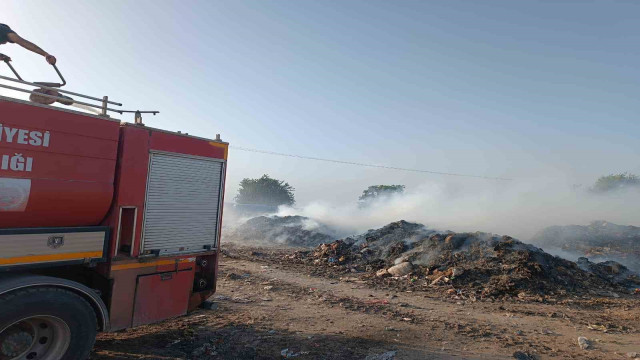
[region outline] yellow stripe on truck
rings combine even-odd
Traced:
[[[10,265],[23,264],[58,261],[65,260],[75,260],[89,258],[101,258],[103,254],[102,251],[96,251],[92,252],[68,253],[42,255],[24,256],[8,258],[0,258],[0,265]]]

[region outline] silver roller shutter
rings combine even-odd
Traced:
[[[168,254],[203,251],[216,246],[217,242],[224,164],[222,160],[161,153],[151,153],[147,190],[147,196],[145,210],[143,240],[143,253],[154,252],[160,254]]]

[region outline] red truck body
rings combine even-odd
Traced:
[[[228,143],[150,128],[140,124],[123,123],[106,116],[93,115],[8,98],[0,97],[0,251],[0,298],[4,292],[2,275],[45,276],[50,279],[61,279],[61,284],[72,281],[92,290],[92,294],[84,294],[95,309],[102,330],[115,330],[155,322],[183,314],[199,305],[215,292]],[[0,322],[0,342],[3,329]],[[88,290],[77,290],[80,295]]]
[[[0,166],[0,178],[21,179],[13,189],[21,189],[18,194],[10,198],[5,185],[5,203],[0,203],[0,228],[33,227],[62,227],[99,225],[111,207],[114,189],[114,182],[121,122],[68,112],[53,110],[35,105],[3,100],[0,104],[0,122],[2,129],[0,136],[0,160],[5,159],[4,166]],[[17,154],[21,154],[23,159],[31,159],[30,169],[11,168],[11,159]]]

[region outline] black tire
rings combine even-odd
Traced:
[[[70,336],[68,348],[58,360],[86,360],[94,344],[97,331],[97,321],[95,312],[88,302],[73,292],[57,288],[45,287],[43,288],[33,288],[15,291],[0,297],[0,332],[19,321],[33,317],[44,316],[53,317],[64,322],[70,331]]]

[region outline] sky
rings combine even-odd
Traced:
[[[235,196],[240,179],[268,174],[293,185],[299,206],[318,200],[334,203],[354,201],[366,186],[377,184],[403,184],[412,190],[434,182],[462,187],[492,189],[527,184],[591,185],[599,176],[627,171],[640,173],[640,100],[640,2],[634,1],[255,1],[176,1],[150,0],[70,1],[3,0],[0,21],[57,57],[59,67],[68,81],[66,89],[123,102],[126,109],[160,110],[159,116],[144,116],[146,125],[211,138],[218,134],[232,145],[228,159],[227,198]],[[400,167],[515,179],[509,182],[367,168],[240,151],[233,146],[299,155]],[[27,80],[55,81],[55,74],[41,57],[9,44],[0,46],[0,52],[12,56],[14,65]],[[0,74],[9,75],[8,69],[0,66]],[[115,117],[133,122],[133,116]]]

